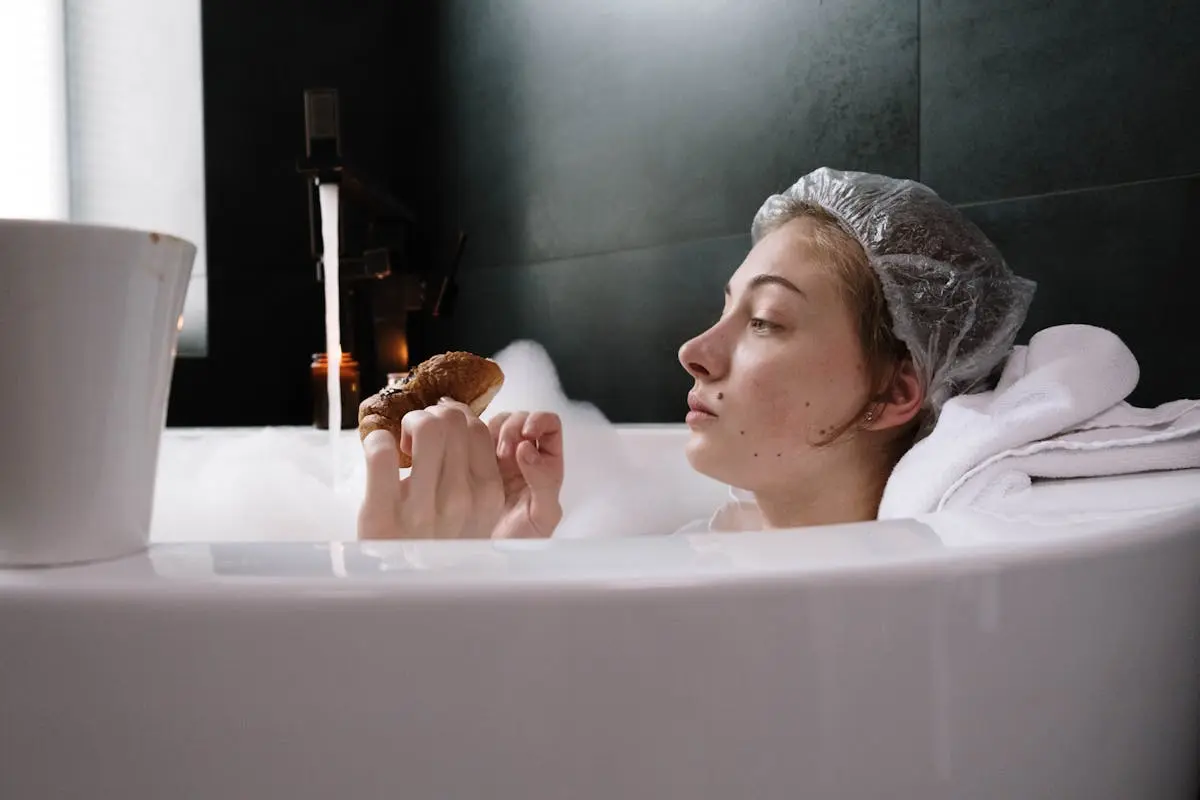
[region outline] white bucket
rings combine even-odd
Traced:
[[[119,557],[144,549],[148,539],[160,438],[164,424],[180,318],[197,248],[189,242],[159,233],[57,222],[0,220],[0,455],[0,566],[58,565]]]

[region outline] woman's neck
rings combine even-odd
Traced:
[[[860,462],[823,471],[820,477],[807,482],[803,487],[791,486],[754,493],[766,527],[771,528],[791,528],[872,520],[876,519],[887,475],[878,476],[878,470]]]

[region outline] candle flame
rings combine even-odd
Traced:
[[[401,332],[399,339],[398,349],[399,363],[402,367],[401,371],[407,371],[409,367],[409,353],[408,349],[407,336],[405,332]]]

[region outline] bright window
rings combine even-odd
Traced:
[[[152,229],[187,238],[199,249],[186,305],[179,354],[204,355],[207,348],[207,300],[200,0],[0,0],[0,211],[0,216],[60,219]]]

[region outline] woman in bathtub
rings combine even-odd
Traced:
[[[976,227],[922,184],[875,175],[819,169],[765,202],[752,223],[753,249],[729,280],[719,321],[680,348],[679,360],[696,382],[689,396],[687,457],[695,470],[754,496],[754,515],[750,520],[714,519],[715,528],[786,528],[874,519],[890,472],[903,454],[932,427],[942,404],[953,395],[983,388],[1009,352],[1033,296],[1034,284],[1011,273],[997,249]],[[358,522],[360,538],[502,538],[550,536],[562,517],[559,495],[565,466],[559,418],[546,412],[497,415],[486,425],[461,405],[448,403],[404,417],[404,448],[419,456],[408,479],[398,481],[394,439],[386,431],[369,434],[364,443],[369,479]]]

